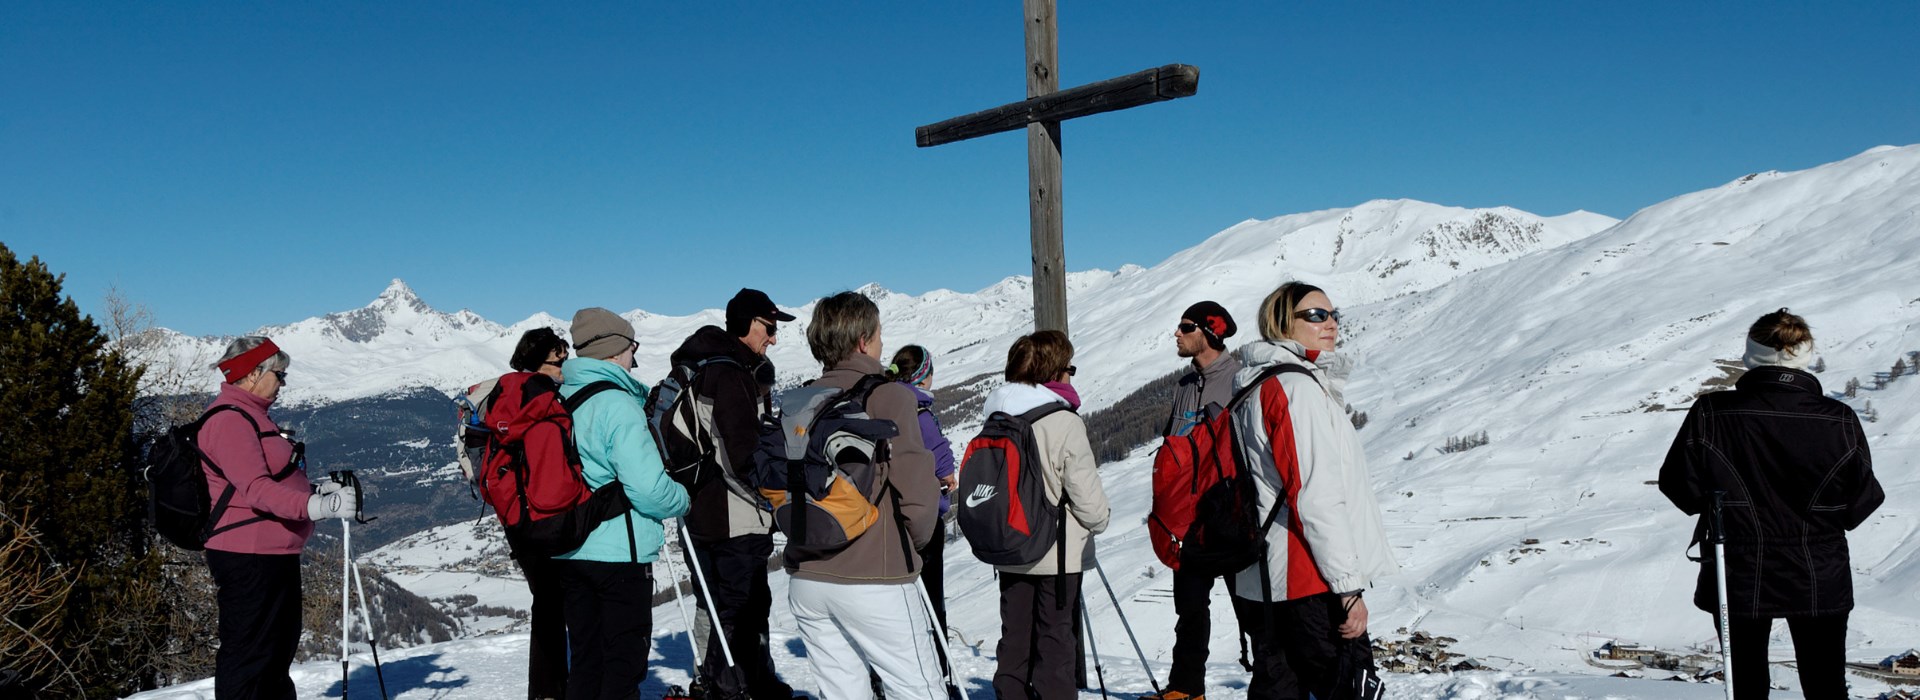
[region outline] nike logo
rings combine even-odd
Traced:
[[[996,487],[989,485],[980,485],[965,499],[965,507],[972,508],[978,507],[993,497],[996,493]]]

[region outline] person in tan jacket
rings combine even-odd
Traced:
[[[1075,670],[1079,644],[1075,629],[1083,571],[1095,567],[1093,535],[1106,530],[1110,511],[1083,419],[1074,410],[1058,410],[1035,421],[1031,428],[1048,501],[1065,509],[1064,558],[1057,543],[1030,565],[998,565],[1002,634],[996,650],[998,664],[992,683],[998,698],[1077,698]],[[1047,330],[1019,338],[1009,351],[1005,383],[986,398],[982,413],[1020,415],[1055,401],[1076,410],[1080,400],[1071,385],[1073,347],[1063,332]]]
[[[870,417],[894,422],[899,434],[888,441],[890,461],[882,465],[878,521],[844,548],[823,554],[801,554],[789,549],[782,556],[790,577],[789,602],[821,696],[838,700],[872,700],[867,667],[878,673],[888,699],[945,698],[931,619],[915,584],[922,564],[918,554],[934,533],[940,490],[931,453],[926,448],[919,430],[917,398],[905,385],[887,381],[874,388],[864,403]],[[882,374],[881,327],[877,305],[858,292],[843,292],[817,302],[805,334],[812,354],[826,369],[813,385],[848,390],[866,376]]]

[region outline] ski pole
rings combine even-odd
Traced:
[[[943,629],[933,629],[939,627],[938,618],[930,596],[921,579],[915,577],[914,584],[923,602],[940,652],[947,661],[946,665],[945,680],[949,688],[958,692],[962,700],[970,700],[965,690],[957,680],[957,666],[952,655]]]
[[[681,592],[679,577],[671,556],[664,556],[660,559],[665,565],[667,572],[675,593],[675,602],[684,623],[690,652],[690,657],[694,662],[694,669],[691,676],[694,680],[689,682],[698,681],[698,670],[700,655],[694,636],[692,617],[685,603],[684,596]]]
[[[1142,665],[1157,696],[1162,694],[1162,690],[1132,629],[1129,622],[1121,608],[1121,604],[1102,565],[1096,560],[1095,568],[1100,577],[1105,588],[1113,602],[1116,614],[1120,619]]]
[[[1099,683],[1103,700],[1109,697],[1107,688],[1104,678],[1104,672],[1098,651],[1095,633],[1091,621],[1090,613],[1083,595],[1080,601],[1080,608],[1086,632],[1086,637]]]
[[[378,655],[378,645],[377,638],[371,618],[361,575],[357,566],[349,566],[353,572],[354,586],[359,597],[362,619],[365,624],[367,639],[372,655],[376,676],[383,700],[389,697],[384,682],[383,668]]]
[[[683,549],[686,551],[693,573],[693,577],[697,582],[709,609],[710,618],[713,622],[714,636],[718,638],[728,669],[737,667],[728,639],[729,632],[719,616],[715,602],[705,581],[703,570],[691,545],[691,539],[684,520],[676,519]]]
[[[341,623],[341,646],[342,696],[343,700],[348,697],[349,672],[348,651],[348,637],[351,624],[351,611],[349,598],[350,588],[349,584],[350,578],[350,521],[342,518],[342,557],[343,563],[342,576],[340,581],[342,618]]]
[[[1723,661],[1723,672],[1726,697],[1730,700],[1734,699],[1734,678],[1731,649],[1731,634],[1726,576],[1724,523],[1722,517],[1722,507],[1726,491],[1714,491],[1712,509],[1709,521],[1710,536],[1715,551],[1716,584],[1718,608],[1718,623]]]

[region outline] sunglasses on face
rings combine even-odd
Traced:
[[[277,379],[282,384],[286,384],[287,372],[282,370],[269,370]]]
[[[768,336],[773,336],[777,335],[778,329],[777,323],[769,320],[756,318],[755,321],[763,326]]]
[[[1070,376],[1075,376],[1077,373],[1077,367],[1071,365],[1066,368],[1066,373]]]
[[[1294,312],[1294,317],[1310,323],[1324,323],[1330,319],[1336,322],[1341,322],[1341,315],[1339,311],[1319,308],[1312,308]]]
[[[1176,327],[1179,333],[1186,334],[1195,332],[1200,328],[1197,324],[1189,322],[1181,322]]]

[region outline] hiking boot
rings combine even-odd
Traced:
[[[1157,694],[1149,694],[1140,696],[1138,700],[1205,700],[1204,694],[1189,694],[1183,691],[1169,689]]]

